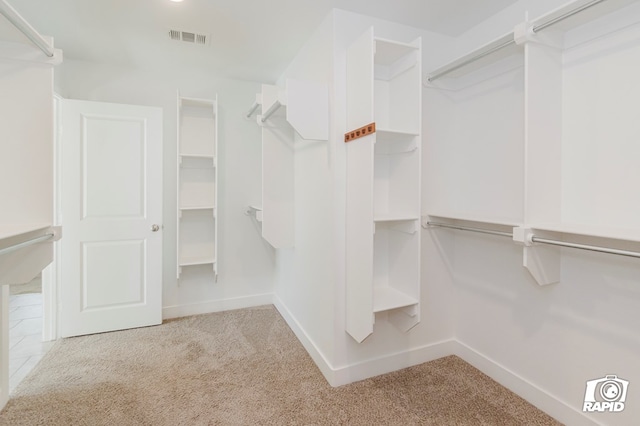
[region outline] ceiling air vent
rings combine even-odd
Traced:
[[[199,45],[207,45],[210,37],[206,34],[202,34],[186,31],[170,29],[168,33],[170,39],[172,40]]]

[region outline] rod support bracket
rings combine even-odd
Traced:
[[[513,241],[524,246],[529,247],[534,245],[533,239],[534,235],[532,228],[520,227],[513,227]]]
[[[530,22],[526,21],[515,26],[513,33],[515,43],[518,45],[523,45],[528,42],[537,42],[538,40],[534,31],[533,30],[533,26]]]

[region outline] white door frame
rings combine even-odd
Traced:
[[[60,270],[61,254],[59,241],[53,242],[54,250],[53,262],[46,268],[42,272],[43,321],[42,338],[44,342],[57,340],[58,336],[58,284],[60,281]],[[62,169],[61,160],[61,137],[62,131],[61,110],[63,97],[55,92],[53,97],[54,107],[54,126],[53,159],[54,163],[53,172],[53,198],[54,202],[53,211],[53,222],[54,226],[61,226],[60,197],[61,193],[60,182],[61,184],[60,174]]]

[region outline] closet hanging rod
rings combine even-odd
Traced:
[[[282,105],[280,101],[276,100],[263,115],[261,118],[261,122],[265,123],[264,122],[279,109]]]
[[[515,43],[515,39],[510,39],[494,47],[470,57],[459,63],[455,63],[447,67],[428,76],[426,81],[430,82],[459,69],[467,65],[498,51]],[[533,26],[532,30],[534,33],[543,30],[596,5],[602,3],[607,0],[593,0],[561,15],[539,24]]]
[[[250,118],[259,107],[261,105],[257,102],[256,103],[255,101],[249,110],[246,115],[247,118]]]
[[[598,246],[574,243],[537,237],[536,235],[531,236],[531,241],[535,243],[551,245],[584,250],[604,253],[636,258],[640,258],[640,252],[631,251]],[[434,222],[427,222],[427,226],[440,227],[473,232],[508,237],[512,238],[512,233],[496,231],[485,229],[460,226]]]
[[[30,24],[5,0],[0,0],[0,13],[13,25],[20,31],[48,57],[54,57],[54,49]]]
[[[555,18],[549,20],[540,24],[534,26],[531,30],[535,33],[562,21],[581,12],[590,8],[607,0],[594,0],[574,9],[567,12]]]
[[[427,222],[427,226],[440,227],[453,229],[473,232],[494,235],[502,236],[504,237],[513,238],[513,234],[508,232],[504,232],[485,229],[480,228],[460,226],[456,225],[452,225],[438,222]]]
[[[41,242],[51,239],[56,235],[52,233],[50,233],[34,238],[14,245],[1,249],[0,250],[0,255],[4,255],[28,246]]]
[[[573,248],[578,249],[605,253],[637,258],[640,258],[640,252],[635,252],[631,251],[608,248],[604,247],[580,244],[536,237],[535,235],[530,238],[532,242],[563,247]]]
[[[452,65],[432,74],[427,77],[427,81],[431,82],[441,77],[459,69],[467,65],[485,57],[489,55],[515,43],[515,41],[513,38],[487,50],[479,53],[467,59],[462,62]]]

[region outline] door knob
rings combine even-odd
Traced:
[[[159,225],[155,224],[153,224],[151,228],[152,232],[156,232],[159,231],[160,227]]]

